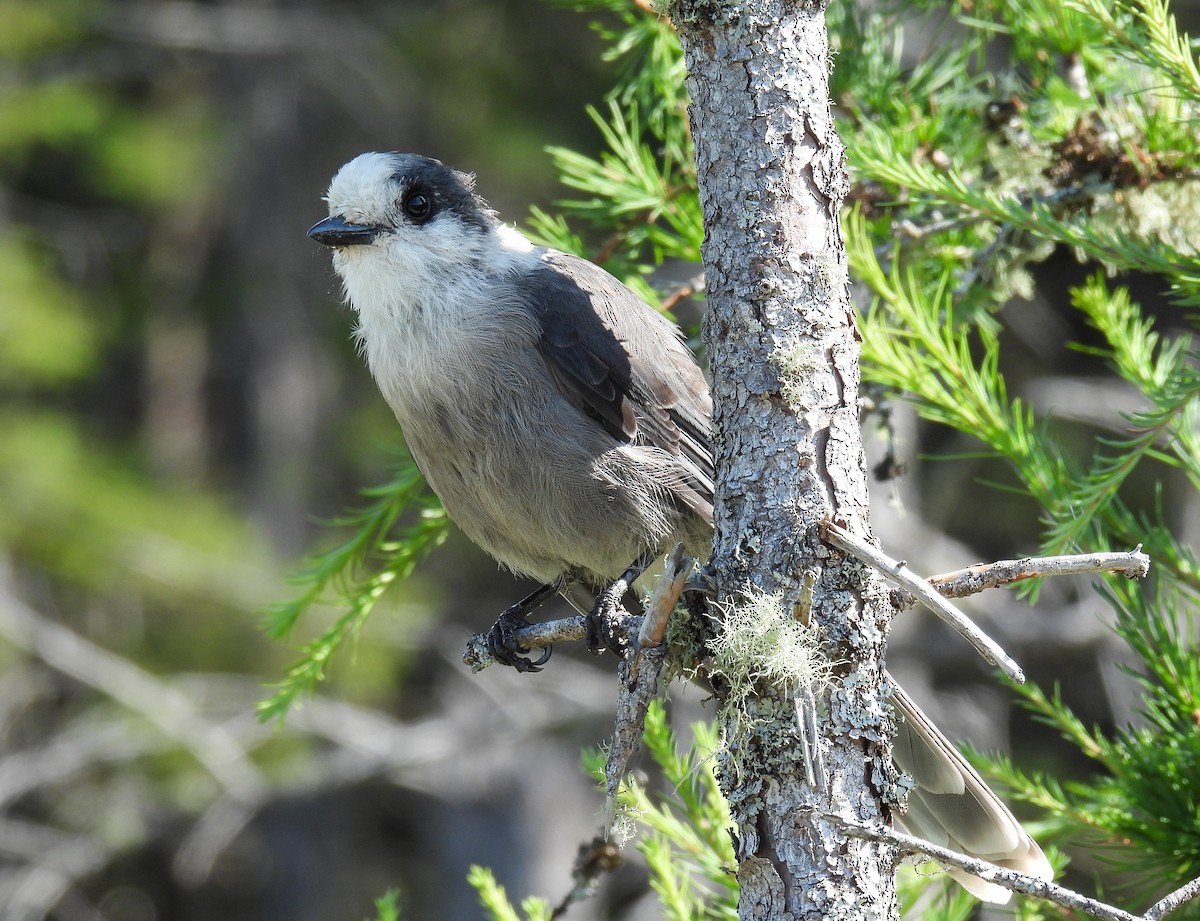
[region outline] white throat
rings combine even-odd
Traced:
[[[464,230],[454,223],[443,234],[424,233],[440,229],[433,225],[405,234],[384,235],[370,245],[346,247],[335,252],[334,265],[343,282],[346,298],[359,316],[355,332],[369,367],[386,399],[403,423],[415,413],[424,395],[446,385],[448,376],[467,374],[500,343],[493,342],[498,328],[532,340],[537,334],[531,315],[497,299],[497,290],[506,278],[534,269],[540,253],[517,229],[499,225],[483,233]],[[498,313],[512,313],[506,323],[495,323]]]

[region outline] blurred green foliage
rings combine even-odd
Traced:
[[[72,898],[99,916],[108,886],[152,905],[187,872],[156,864],[218,800],[266,805],[273,783],[311,777],[330,742],[291,728],[277,736],[252,721],[260,686],[286,668],[287,651],[261,633],[264,612],[284,595],[301,551],[325,539],[316,520],[352,503],[362,483],[383,477],[398,449],[400,434],[357,357],[326,258],[303,235],[322,210],[320,195],[335,167],[362,150],[405,147],[468,163],[495,155],[496,173],[518,201],[534,200],[550,182],[539,162],[547,138],[574,144],[595,131],[582,111],[602,63],[583,51],[595,41],[584,24],[525,0],[374,0],[353,4],[91,0],[0,1],[0,764],[0,814],[6,841],[0,915],[26,917],[9,899],[57,858],[51,842],[68,842],[89,859],[38,892],[45,912]],[[416,578],[386,601],[388,614],[364,630],[353,666],[327,671],[342,699],[394,706],[420,646],[414,637],[445,599]],[[10,851],[12,829],[43,837],[30,852]],[[493,567],[466,558],[460,567],[465,585]],[[295,633],[318,644],[325,630],[316,616]],[[180,917],[178,901],[162,896],[161,917]],[[123,873],[142,861],[141,875],[122,888]],[[217,767],[224,757],[235,763],[233,784]]]
[[[347,11],[297,3],[269,9],[253,4],[130,4],[113,0],[48,0],[34,4],[0,2],[0,554],[22,584],[31,579],[75,612],[79,599],[117,612],[133,605],[153,620],[202,606],[211,636],[192,650],[209,665],[240,662],[259,610],[278,597],[289,563],[276,559],[306,545],[316,528],[312,515],[344,506],[366,478],[385,471],[399,433],[353,352],[348,318],[333,308],[338,293],[302,232],[319,215],[321,186],[341,161],[366,146],[477,150],[486,140],[511,185],[535,188],[545,174],[529,156],[545,143],[536,109],[501,111],[508,97],[540,92],[543,107],[563,96],[585,99],[587,65],[558,81],[535,71],[573,56],[573,42],[589,38],[582,22],[568,40],[521,60],[512,51],[538,41],[527,25],[544,11],[528,2],[368,3]],[[281,410],[289,378],[270,378],[281,359],[303,370],[307,405]],[[362,131],[360,105],[378,107],[381,123]],[[566,14],[544,24],[548,37],[567,31],[574,18]],[[581,105],[569,106],[566,122],[589,131]],[[255,655],[272,662],[279,653],[263,644]],[[443,77],[413,83],[422,68]]]
[[[99,357],[97,325],[85,311],[85,295],[56,276],[47,256],[29,240],[14,232],[0,238],[0,287],[5,291],[4,302],[8,305],[0,331],[0,381],[6,389],[42,387],[74,381],[91,373]]]
[[[138,263],[148,224],[174,221],[212,204],[220,160],[211,142],[217,120],[198,86],[152,103],[149,80],[133,81],[88,66],[108,5],[90,0],[49,0],[35,5],[7,3],[0,7],[0,210],[0,553],[17,574],[17,585],[36,576],[71,610],[83,599],[100,607],[128,605],[134,596],[154,615],[191,606],[242,614],[268,598],[275,575],[266,546],[228,496],[191,480],[157,477],[134,440],[109,438],[89,410],[104,409],[111,361],[129,347],[128,304],[148,301],[147,279]],[[134,231],[114,241],[104,240],[106,222]],[[221,661],[219,630],[213,636],[210,666]],[[246,629],[231,621],[224,629],[244,638]]]

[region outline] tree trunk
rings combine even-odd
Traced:
[[[824,771],[808,784],[791,694],[778,688],[758,688],[738,729],[753,721],[751,743],[727,754],[718,772],[737,826],[741,918],[896,918],[894,849],[848,836],[832,816],[864,823],[885,822],[896,775],[887,750],[892,726],[884,698],[881,660],[890,610],[878,576],[820,542],[817,524],[826,517],[869,537],[867,481],[858,417],[858,345],[838,213],[847,185],[843,155],[830,112],[824,5],[779,0],[677,0],[669,8],[685,49],[700,191],[707,233],[703,251],[708,307],[705,330],[715,406],[717,476],[716,531],[713,566],[720,602],[733,605],[755,593],[782,594],[782,617],[798,616],[820,626],[820,652],[833,667],[833,678],[814,688],[819,749]]]

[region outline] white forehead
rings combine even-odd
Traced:
[[[395,190],[394,179],[399,165],[394,154],[370,152],[359,155],[341,167],[333,178],[325,198],[329,206],[331,215],[377,217],[394,205]]]

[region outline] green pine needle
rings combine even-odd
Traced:
[[[269,610],[264,628],[273,637],[287,636],[305,612],[319,604],[335,604],[343,609],[339,617],[315,639],[305,644],[282,680],[275,685],[272,696],[258,705],[259,718],[265,721],[284,718],[293,705],[312,694],[325,677],[332,658],[344,643],[356,637],[381,597],[394,584],[406,578],[421,560],[445,539],[450,524],[438,500],[430,494],[411,457],[399,462],[392,481],[362,492],[373,501],[365,507],[333,521],[330,525],[354,530],[344,542],[311,559],[307,568],[293,580],[304,589],[293,599]],[[400,527],[399,522],[404,515],[415,515],[415,523]]]

